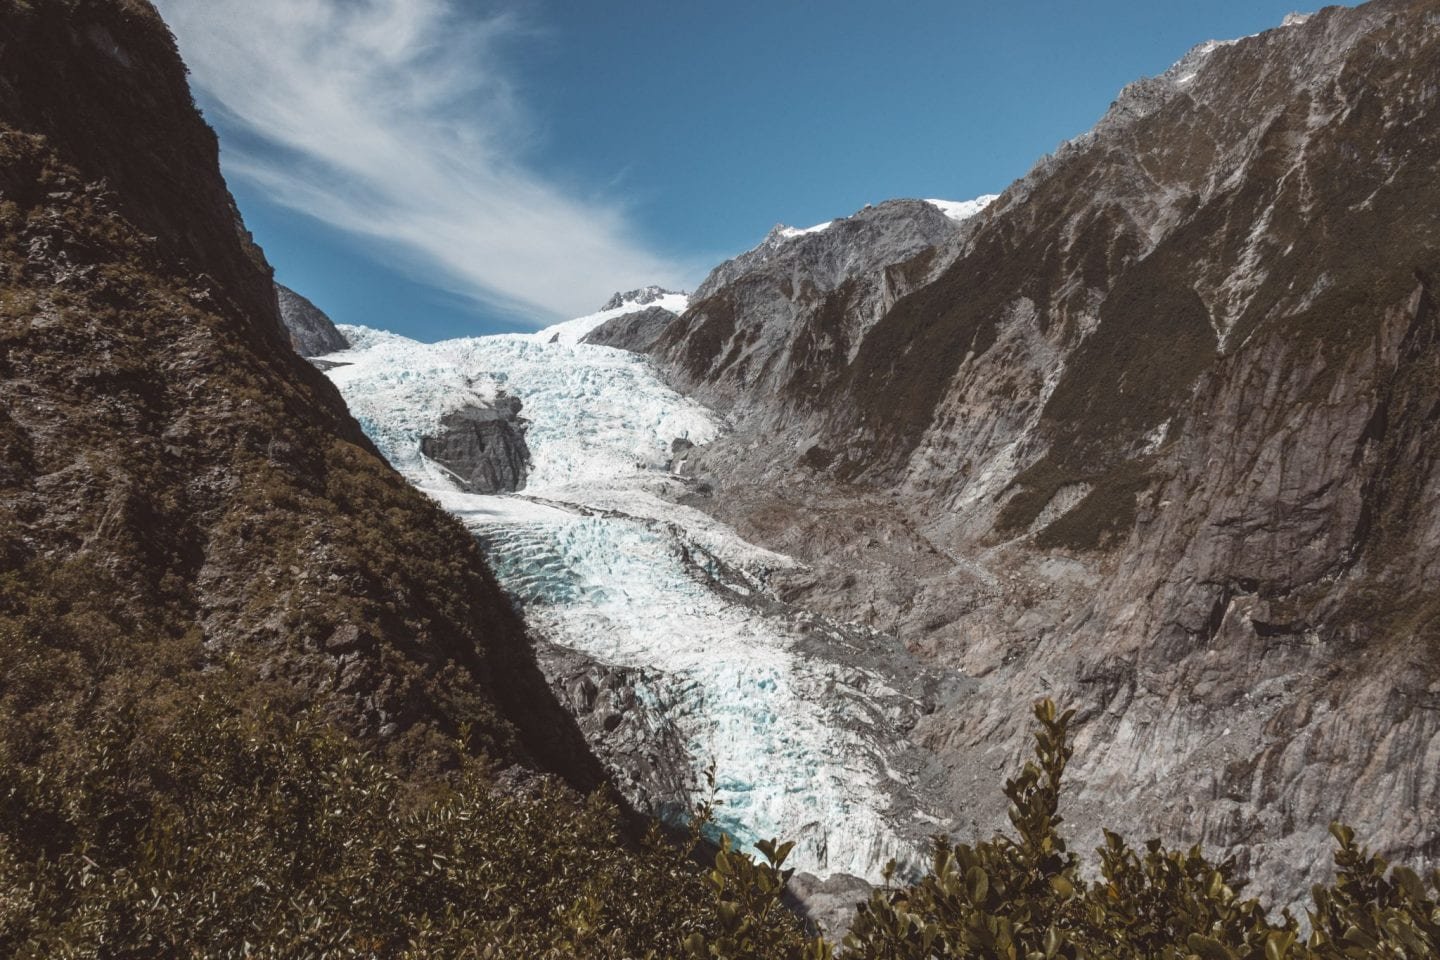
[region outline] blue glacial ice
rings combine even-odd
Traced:
[[[924,838],[946,826],[927,794],[933,770],[905,733],[923,709],[924,678],[918,668],[891,673],[874,651],[899,646],[886,637],[786,607],[764,588],[769,573],[797,562],[747,543],[717,521],[662,497],[671,442],[679,436],[701,445],[719,435],[724,425],[710,411],[666,388],[644,359],[624,351],[575,343],[590,319],[563,326],[565,335],[501,335],[427,344],[364,328],[343,328],[354,348],[325,359],[345,364],[328,371],[363,428],[391,463],[475,531],[499,577],[538,636],[614,666],[642,668],[665,676],[667,720],[683,733],[698,791],[713,764],[718,825],[745,845],[776,836],[799,841],[791,865],[822,876],[842,872],[877,880],[888,859],[915,866],[924,860]],[[449,411],[503,392],[521,399],[534,464],[523,495],[483,496],[461,493],[420,452],[420,440]]]

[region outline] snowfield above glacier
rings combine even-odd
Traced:
[[[541,343],[557,342],[561,344],[573,346],[591,332],[611,319],[655,307],[662,308],[678,315],[683,314],[688,307],[690,297],[683,293],[665,293],[661,296],[623,300],[620,306],[599,311],[595,313],[565,321],[548,327],[529,335],[531,339]]]
[[[855,625],[838,624],[784,605],[765,588],[772,571],[797,565],[793,559],[756,547],[699,511],[673,502],[686,483],[668,472],[675,439],[705,445],[724,429],[715,414],[665,386],[643,356],[578,341],[592,328],[635,307],[627,304],[532,334],[488,336],[427,344],[368,328],[342,328],[353,348],[323,358],[336,366],[326,370],[369,437],[396,468],[476,533],[499,578],[539,637],[607,664],[660,673],[665,697],[647,705],[681,732],[692,775],[686,795],[667,798],[650,812],[680,820],[704,795],[707,770],[715,770],[716,824],[746,846],[771,836],[798,840],[794,866],[822,876],[841,872],[878,880],[888,859],[918,868],[928,837],[944,823],[929,793],[939,774],[905,733],[927,711],[937,684],[894,639]],[[484,496],[460,492],[443,469],[421,455],[421,442],[453,410],[492,403],[503,396],[520,398],[533,465],[522,495]]]
[[[520,398],[533,460],[526,492],[536,496],[552,496],[558,488],[602,484],[665,464],[675,438],[703,444],[716,437],[721,425],[709,411],[664,386],[642,358],[622,350],[579,344],[575,326],[554,344],[541,334],[488,336],[427,344],[363,327],[341,327],[354,348],[324,358],[343,365],[327,371],[361,425],[391,463],[419,486],[454,489],[442,471],[420,454],[420,438],[437,430],[442,416],[471,404],[487,405],[503,394]],[[623,308],[580,319],[603,323]]]
[[[999,194],[989,194],[965,201],[955,201],[940,199],[928,199],[924,201],[938,209],[953,221],[963,222],[981,213],[998,198]]]

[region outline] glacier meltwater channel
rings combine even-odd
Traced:
[[[722,428],[710,411],[666,388],[643,358],[620,350],[576,342],[603,314],[530,335],[500,335],[425,344],[366,328],[342,328],[353,349],[328,356],[329,374],[365,431],[394,466],[477,533],[504,587],[520,605],[535,635],[614,667],[641,668],[665,679],[664,720],[681,734],[701,800],[707,771],[714,770],[717,825],[747,846],[767,836],[798,840],[793,866],[822,876],[844,872],[876,880],[889,858],[909,867],[924,858],[924,837],[946,826],[919,797],[931,772],[904,732],[921,708],[915,673],[900,681],[857,648],[881,642],[866,631],[790,610],[765,592],[766,577],[796,561],[747,543],[721,524],[661,495],[677,483],[665,470],[675,438],[704,445]],[[533,464],[521,495],[485,496],[461,492],[446,472],[421,454],[421,438],[434,433],[447,412],[492,403],[502,394],[521,399]]]

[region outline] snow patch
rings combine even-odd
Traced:
[[[685,312],[689,304],[689,295],[681,293],[670,293],[643,305],[633,301],[627,301],[619,307],[590,314],[547,327],[528,336],[537,342],[546,343],[556,340],[562,344],[573,346],[594,330],[609,320],[655,307],[663,308],[678,315]]]
[[[998,198],[999,194],[988,194],[966,201],[955,201],[939,199],[928,199],[924,201],[937,208],[949,218],[957,222],[963,222],[979,214]]]
[[[776,232],[778,236],[785,239],[791,239],[806,235],[815,234],[823,232],[831,227],[835,221],[831,220],[806,228],[782,227]]]

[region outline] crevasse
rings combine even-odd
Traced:
[[[622,351],[574,342],[601,318],[584,318],[539,334],[493,336],[424,344],[364,327],[343,329],[354,348],[324,358],[339,365],[328,371],[363,428],[393,465],[476,532],[502,582],[537,633],[615,666],[647,668],[665,673],[676,696],[665,707],[686,741],[698,785],[712,763],[716,776],[717,824],[745,845],[774,836],[798,840],[794,866],[821,875],[843,872],[876,879],[888,859],[917,863],[923,837],[939,823],[917,798],[915,750],[905,737],[903,718],[918,712],[917,695],[881,672],[825,653],[868,641],[859,628],[841,628],[766,599],[763,583],[769,572],[795,561],[748,544],[721,524],[658,496],[674,438],[705,444],[722,428],[711,412],[666,388],[643,358]],[[501,391],[521,399],[534,464],[523,496],[480,496],[461,493],[420,452],[420,440],[455,408],[493,400]],[[731,572],[725,586],[718,585],[720,568]]]

